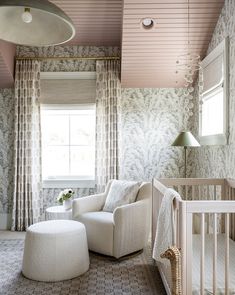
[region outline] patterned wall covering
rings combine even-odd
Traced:
[[[192,126],[193,102],[184,97],[184,89],[122,89],[121,112],[121,178],[140,180],[150,180],[154,175],[158,176],[175,177],[183,175],[183,149],[169,146],[179,131]],[[116,47],[112,48],[98,47],[57,46],[56,48],[51,47],[43,48],[17,47],[17,55],[22,57],[43,56],[83,56],[92,55],[97,56],[118,55],[120,50]],[[57,60],[51,61],[49,60],[42,63],[41,71],[95,71],[95,61],[61,61]],[[44,208],[51,206],[56,204],[56,197],[61,189],[43,189]],[[82,196],[93,193],[93,188],[88,188],[84,189],[75,189],[75,196]],[[192,169],[192,162],[188,162],[188,172],[190,173]],[[7,206],[12,205],[9,201]],[[8,132],[12,132],[10,127]]]
[[[93,57],[102,56],[120,56],[120,51],[119,47],[107,47],[85,46],[65,46],[43,47],[34,47],[18,46],[16,53],[18,57],[61,57],[59,56],[68,57],[78,57],[95,56]],[[52,72],[63,71],[61,72],[72,71],[95,71],[95,67],[96,61],[94,60],[47,60],[41,62],[41,71]]]
[[[38,57],[36,56],[45,57],[57,57],[61,56],[71,57],[102,56],[119,56],[120,52],[119,47],[107,47],[85,46],[66,46],[44,47],[35,47],[17,46],[17,56],[22,57]],[[94,60],[47,60],[41,62],[41,71],[54,72],[91,71],[95,71],[96,61]],[[55,188],[45,189],[44,187],[43,191],[44,209],[49,206],[58,205],[56,198],[62,189]],[[79,197],[87,195],[94,193],[94,188],[86,188],[84,189],[75,189],[75,197]]]
[[[0,89],[0,213],[10,213],[11,209],[13,194],[13,148],[14,138],[13,134],[14,120],[14,102],[13,93],[12,89]]]
[[[151,181],[154,176],[161,177],[178,177],[182,176],[184,172],[183,155],[183,149],[180,147],[172,147],[170,146],[179,131],[185,130],[191,126],[192,111],[194,106],[193,102],[184,98],[184,89],[122,89],[121,120],[121,169],[121,178]],[[191,174],[192,164],[190,161],[188,164],[188,173]]]
[[[226,0],[212,38],[208,49],[208,53],[212,51],[226,36],[229,36],[229,69],[230,77],[229,86],[230,90],[229,105],[229,133],[230,131],[229,144],[226,146],[204,146],[197,149],[192,160],[195,164],[193,175],[199,177],[235,177],[235,103],[235,29],[235,0]],[[198,105],[196,105],[195,114],[198,114]],[[197,115],[195,126],[198,126],[198,117]],[[198,103],[198,94],[196,93],[195,97]]]

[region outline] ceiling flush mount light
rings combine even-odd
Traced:
[[[145,29],[149,29],[153,28],[154,24],[154,20],[151,18],[143,18],[141,24],[142,22],[142,27]]]
[[[32,46],[45,46],[62,44],[72,39],[75,34],[75,28],[70,18],[57,6],[46,0],[0,0],[0,39],[17,44]]]

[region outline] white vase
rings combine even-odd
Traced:
[[[72,205],[72,200],[70,199],[65,200],[63,202],[63,206],[65,210],[67,210],[71,209]]]

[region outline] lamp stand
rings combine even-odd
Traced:
[[[184,146],[184,178],[187,178],[187,146]]]

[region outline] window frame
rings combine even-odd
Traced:
[[[228,38],[225,38],[202,62],[202,70],[212,62],[221,55],[223,56],[223,60],[222,64],[223,68],[223,72],[222,79],[219,84],[200,95],[199,96],[199,139],[201,145],[225,145],[228,143],[229,131],[229,127],[228,123],[229,118],[228,99],[229,101],[228,80]],[[213,97],[213,94],[215,94],[222,89],[223,93],[223,133],[219,134],[205,135],[204,137],[202,134],[202,106],[203,100],[208,99],[208,97]]]
[[[74,188],[91,188],[95,187],[95,173],[94,175],[74,176],[59,176],[44,178],[42,180],[42,187],[45,188],[63,188],[67,187]],[[94,103],[90,103],[88,104],[41,104],[41,110],[74,110],[95,110],[96,108]]]

